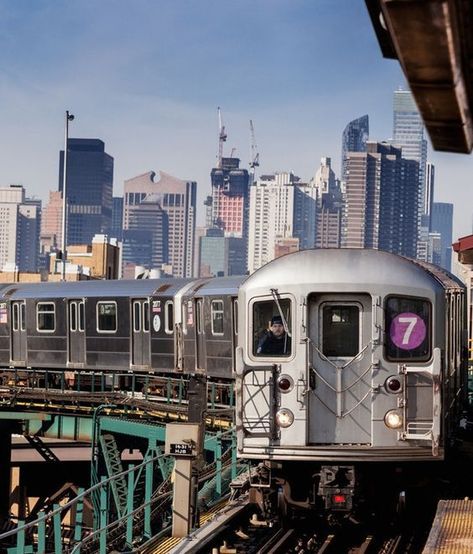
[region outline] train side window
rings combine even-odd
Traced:
[[[77,305],[74,301],[70,303],[69,322],[70,331],[74,333],[77,329]]]
[[[37,332],[55,332],[55,304],[47,302],[39,302],[36,307],[37,313]]]
[[[150,324],[149,305],[149,301],[145,301],[143,304],[143,329],[145,332],[149,332],[150,328]]]
[[[173,302],[171,301],[167,301],[165,305],[165,331],[168,335],[173,333],[174,323],[174,311]]]
[[[224,304],[223,300],[212,300],[211,305],[211,329],[212,335],[220,336],[224,334]]]
[[[82,332],[84,331],[85,327],[85,311],[84,302],[80,301],[78,307],[79,305],[79,313],[78,330]]]
[[[332,358],[354,357],[360,352],[360,309],[358,305],[324,303],[322,306],[322,351],[325,356]]]
[[[431,305],[428,300],[410,297],[388,297],[385,308],[385,350],[387,359],[391,361],[427,361],[431,355]]]
[[[18,331],[19,329],[19,304],[15,302],[12,306],[12,325],[13,331]]]
[[[188,303],[184,302],[182,304],[182,328],[183,334],[187,334],[187,304]]]
[[[203,318],[203,301],[204,300],[200,299],[196,301],[196,332],[201,335],[204,331]]]
[[[280,311],[277,304],[272,300],[256,302],[253,305],[253,328],[254,332],[253,341],[253,355],[264,357],[285,356],[287,357],[291,355],[291,324],[291,301],[288,299],[279,299],[279,305],[287,327],[287,333],[285,330]]]
[[[238,335],[238,300],[234,300],[233,303],[233,330],[235,335]]]
[[[117,306],[116,302],[108,301],[99,301],[96,308],[97,324],[97,331],[104,333],[113,333],[117,331]]]
[[[140,301],[134,301],[133,304],[133,328],[134,332],[139,332],[141,329],[141,305]]]
[[[22,331],[25,331],[26,329],[26,306],[25,302],[22,302],[20,305],[20,326]]]

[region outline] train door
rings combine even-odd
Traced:
[[[204,315],[205,317],[204,308],[204,298],[196,299],[195,305],[196,321],[195,320],[196,328],[196,369],[206,369],[206,351],[205,332]]]
[[[136,366],[150,366],[150,315],[149,300],[145,299],[134,299],[132,302],[132,364]],[[159,333],[159,327],[154,330]],[[160,317],[158,321],[160,322]]]
[[[318,295],[312,298],[309,303],[310,331],[309,377],[309,397],[308,442],[314,444],[371,444],[371,398],[372,352],[371,344],[372,332],[372,301],[370,296],[365,294],[344,294],[342,295]]]
[[[13,301],[11,304],[11,359],[15,362],[26,362],[26,338],[27,334],[26,329],[26,305],[25,301]]]
[[[77,299],[75,300],[69,300],[68,304],[69,338],[69,346],[68,361],[72,364],[85,364],[85,307],[84,300]]]

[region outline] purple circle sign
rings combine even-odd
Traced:
[[[411,350],[416,348],[422,344],[426,336],[426,325],[422,318],[416,314],[408,312],[405,312],[397,315],[392,321],[390,329],[390,337],[393,343],[399,348],[405,350]]]

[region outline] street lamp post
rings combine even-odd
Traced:
[[[61,244],[62,262],[62,280],[66,281],[66,262],[67,234],[67,206],[68,208],[67,199],[67,162],[68,144],[69,122],[74,120],[74,115],[67,111],[65,112],[65,133],[64,146],[63,169],[62,205],[62,240]]]

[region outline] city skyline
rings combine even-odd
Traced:
[[[4,155],[0,169],[0,184],[22,184],[31,194],[46,200],[57,179],[57,151],[62,148],[64,110],[70,109],[77,116],[70,129],[70,138],[100,137],[115,160],[114,195],[122,195],[124,181],[156,167],[184,179],[198,182],[198,225],[203,223],[205,211],[201,203],[210,192],[210,169],[215,165],[218,133],[217,106],[221,104],[228,137],[224,152],[228,156],[233,146],[245,169],[249,160],[249,118],[254,121],[261,158],[260,174],[293,170],[307,182],[317,168],[321,157],[331,157],[336,171],[340,164],[340,137],[346,123],[366,113],[370,118],[370,140],[383,141],[392,137],[392,92],[405,83],[397,63],[383,60],[363,2],[301,1],[290,3],[277,1],[241,2],[212,9],[217,4],[205,1],[196,5],[142,1],[130,8],[109,0],[99,5],[88,0],[77,6],[46,1],[32,7],[29,2],[0,3],[0,38],[4,59],[0,88],[2,127],[0,146]],[[471,156],[435,153],[430,149],[429,160],[436,165],[436,201],[455,203],[454,237],[470,233],[473,207],[470,176],[473,165]]]

